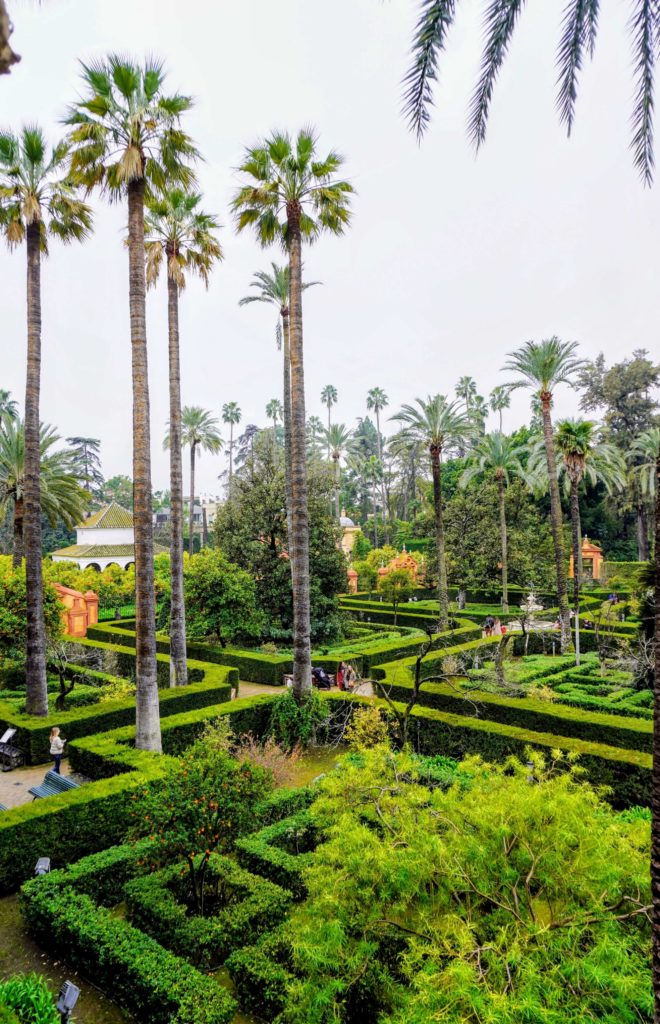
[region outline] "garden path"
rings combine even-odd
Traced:
[[[52,765],[46,764],[38,766],[31,766],[15,769],[9,772],[0,772],[0,803],[10,808],[32,801],[33,797],[27,790],[32,787],[41,783],[46,773]],[[61,765],[61,771],[63,775],[71,775],[71,770],[68,761],[64,760]]]

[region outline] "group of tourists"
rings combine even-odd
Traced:
[[[335,679],[338,689],[344,691],[352,691],[355,687],[357,683],[357,673],[350,663],[342,661],[337,670]],[[312,682],[313,686],[319,689],[329,690],[333,684],[333,680],[321,666],[312,667]]]

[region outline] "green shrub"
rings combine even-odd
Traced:
[[[236,844],[236,855],[240,864],[252,873],[261,875],[294,894],[298,898],[302,898],[305,893],[302,871],[310,862],[311,852],[315,849],[317,841],[316,832],[309,812],[304,810],[238,840]]]
[[[123,889],[128,919],[143,932],[150,935],[168,949],[203,969],[212,969],[222,964],[233,949],[256,940],[263,932],[272,928],[282,921],[291,903],[291,895],[278,885],[249,873],[226,857],[212,854],[208,863],[207,884],[210,890],[217,889],[223,898],[210,915],[203,917],[191,913],[181,883],[184,866],[176,864],[127,883]]]
[[[8,979],[0,984],[0,1024],[16,1021],[20,1024],[59,1024],[60,1016],[56,1009],[54,998],[49,989],[45,978],[34,973],[23,975],[17,975]]]
[[[237,950],[227,959],[226,966],[235,988],[242,1008],[246,1011],[268,1021],[274,1020],[286,1005],[288,987],[294,979],[291,970],[291,947],[281,928],[262,937],[256,945]]]
[[[317,731],[322,728],[328,717],[328,710],[317,690],[312,690],[308,696],[300,702],[295,699],[292,688],[272,701],[270,707],[270,732],[274,739],[287,750],[291,750],[299,744],[306,746],[316,738]]]

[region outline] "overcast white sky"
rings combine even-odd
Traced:
[[[268,306],[237,307],[254,271],[281,257],[279,251],[262,252],[249,235],[235,236],[228,211],[242,148],[273,128],[316,124],[324,147],[338,149],[346,156],[346,173],[357,189],[352,227],[343,239],[325,238],[306,255],[306,276],[325,283],[304,296],[307,412],[323,415],[318,393],[329,382],[340,391],[335,418],[352,426],[374,384],[387,390],[391,411],[420,394],[452,392],[459,375],[472,374],[485,396],[498,381],[505,354],[526,340],[554,334],[579,341],[587,358],[603,350],[609,363],[645,346],[658,355],[658,193],[640,185],[628,151],[631,88],[628,4],[620,1],[604,8],[596,57],[583,76],[574,136],[567,142],[555,115],[554,55],[563,0],[527,6],[495,96],[487,144],[476,157],[464,131],[467,104],[478,67],[480,31],[477,0],[463,0],[444,65],[432,127],[420,149],[400,117],[400,89],[416,7],[412,0],[161,0],[50,0],[42,5],[13,0],[14,44],[24,61],[0,82],[0,123],[13,127],[37,119],[53,138],[63,131],[59,121],[79,90],[77,61],[113,51],[161,55],[169,68],[168,85],[196,96],[196,107],[186,123],[206,159],[199,175],[207,209],[219,215],[226,257],[207,292],[194,282],[181,301],[183,401],[219,412],[222,403],[235,399],[243,410],[243,422],[265,423],[265,404],[280,393],[280,359],[274,341],[274,315]],[[131,471],[130,362],[126,254],[122,246],[125,209],[104,207],[95,197],[96,234],[83,246],[53,248],[43,272],[43,418],[62,433],[100,437],[105,475]],[[25,342],[24,253],[1,250],[2,320],[0,383],[23,402]],[[160,445],[168,410],[165,283],[148,298],[148,315],[154,488],[167,487],[168,466]],[[225,458],[204,456],[199,467],[199,489],[214,492]],[[504,420],[508,430],[527,418],[527,397],[519,393]],[[577,398],[568,391],[557,399],[558,412],[572,412]]]

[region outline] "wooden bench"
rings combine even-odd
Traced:
[[[0,811],[5,811],[9,809],[3,804],[0,804]]]
[[[33,795],[34,799],[58,795],[68,791],[79,787],[78,783],[65,776],[59,774],[50,769],[46,774],[42,783],[38,786],[33,787],[28,790]]]

